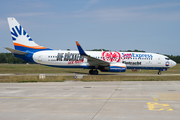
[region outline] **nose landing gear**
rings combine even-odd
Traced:
[[[161,70],[159,70],[158,73],[158,75],[161,75]]]
[[[93,70],[93,69],[89,71],[89,74],[94,75],[98,75],[98,70]]]
[[[167,68],[161,68],[160,70],[159,68],[158,75],[161,75],[161,71],[167,71]]]

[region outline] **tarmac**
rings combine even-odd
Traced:
[[[126,81],[104,82],[88,82],[68,81],[63,82],[58,82],[36,83],[0,83],[0,120],[65,120],[180,120],[180,81]]]

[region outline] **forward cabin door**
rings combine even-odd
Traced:
[[[158,65],[162,64],[161,63],[161,59],[162,58],[158,57]]]

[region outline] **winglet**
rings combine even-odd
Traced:
[[[81,56],[82,55],[87,55],[78,42],[76,40],[76,43],[78,50]]]

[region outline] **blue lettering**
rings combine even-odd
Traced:
[[[131,56],[134,57],[134,53],[132,53]]]
[[[128,54],[122,53],[122,56],[125,57],[129,58],[130,57],[144,58],[153,58],[153,55],[151,54],[139,54],[131,53],[131,56]]]

